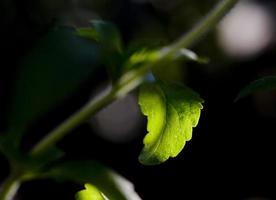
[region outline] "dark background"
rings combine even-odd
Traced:
[[[57,145],[66,152],[66,158],[82,159],[92,158],[100,161],[111,167],[135,184],[136,191],[144,199],[258,199],[273,199],[275,191],[275,153],[276,148],[274,140],[276,116],[276,91],[257,93],[234,104],[234,99],[240,90],[251,81],[266,75],[273,75],[275,71],[275,60],[276,50],[273,42],[257,54],[246,59],[233,57],[225,54],[218,44],[215,31],[192,48],[199,54],[210,58],[210,63],[206,65],[199,65],[194,63],[180,64],[173,69],[177,72],[166,79],[179,79],[198,92],[205,101],[204,108],[198,127],[194,129],[193,138],[185,147],[178,157],[158,166],[150,167],[139,164],[137,158],[142,147],[142,141],[146,131],[146,120],[139,114],[132,119],[137,121],[129,130],[127,135],[115,137],[106,135],[99,125],[101,117],[91,119],[91,123],[83,125],[78,128]],[[122,32],[124,40],[127,44],[140,39],[159,40],[165,43],[172,41],[186,31],[208,11],[216,1],[210,0],[202,2],[201,0],[171,1],[154,0],[141,3],[128,0],[80,1],[12,0],[1,0],[0,7],[0,45],[2,50],[0,64],[1,126],[1,133],[7,128],[7,115],[11,100],[12,89],[22,62],[44,36],[55,27],[62,25],[78,27],[85,26],[90,19],[99,18],[111,21],[117,25]],[[93,74],[72,97],[34,123],[23,140],[22,150],[27,149],[35,143],[41,136],[49,131],[78,108],[89,99],[92,93],[99,90],[99,86],[106,83],[108,79],[104,69],[101,67],[97,75]],[[23,185],[19,192],[18,199],[73,199],[74,193],[82,187],[73,183],[58,183],[51,181],[35,181]],[[132,106],[137,113],[137,105],[133,102],[129,104],[122,102],[127,106],[122,106],[114,110],[106,111],[107,115],[122,116],[131,110],[128,106]],[[0,155],[0,180],[4,180],[8,173],[8,166],[4,156]],[[274,1],[257,1],[270,10],[275,9]],[[109,119],[104,124],[116,128],[121,125]],[[129,118],[123,118],[126,124]],[[133,91],[132,97],[137,94]]]

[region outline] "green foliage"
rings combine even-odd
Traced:
[[[109,22],[105,22],[100,20],[93,20],[91,23],[92,27],[78,29],[77,33],[79,36],[89,40],[95,41],[99,43],[102,49],[102,61],[106,66],[111,77],[115,83],[123,74],[132,69],[137,68],[144,64],[151,63],[159,59],[161,55],[167,51],[169,47],[160,50],[160,46],[150,44],[150,42],[146,45],[141,46],[134,48],[131,46],[125,49],[123,47],[123,43],[121,38],[121,34],[115,25]],[[205,58],[200,57],[190,50],[186,49],[181,49],[176,53],[167,61],[172,62],[179,60],[188,60],[195,61],[201,63],[206,63],[209,61]]]
[[[65,162],[57,161],[64,154],[54,145],[74,128],[114,100],[126,94],[137,87],[148,73],[154,71],[154,67],[181,60],[192,60],[205,64],[206,59],[201,59],[194,53],[186,49],[200,37],[216,24],[238,0],[224,0],[200,23],[186,35],[170,45],[160,48],[150,48],[146,46],[135,49],[124,49],[123,44],[119,30],[113,24],[97,20],[92,22],[92,27],[79,29],[76,33],[73,29],[61,28],[50,31],[27,56],[18,74],[8,119],[9,128],[5,135],[0,137],[0,149],[7,157],[11,165],[11,175],[4,184],[0,196],[1,200],[11,200],[23,181],[41,178],[51,178],[60,181],[72,181],[85,185],[86,189],[78,193],[76,197],[79,200],[103,200],[107,198],[111,200],[134,200],[141,199],[135,192],[132,184],[110,169],[96,162],[88,160],[69,161]],[[146,83],[140,88],[139,103],[143,114],[148,117],[148,133],[144,139],[144,147],[139,157],[140,162],[146,165],[153,165],[162,163],[171,157],[177,156],[183,148],[186,142],[192,139],[192,128],[197,126],[199,119],[203,101],[198,94],[187,87],[158,81],[154,83]],[[101,63],[107,66],[113,82],[113,87],[108,93],[88,103],[82,108],[51,132],[27,153],[20,153],[20,141],[23,133],[27,131],[28,127],[44,114],[52,110],[74,93],[74,91],[98,69],[97,60],[101,56]],[[252,91],[248,92],[242,92],[241,97]],[[270,80],[270,87],[276,82]],[[89,43],[86,39],[94,41]]]
[[[28,55],[24,61],[23,65],[18,74],[13,95],[11,110],[9,116],[9,129],[7,134],[11,136],[10,140],[17,146],[19,145],[20,138],[28,126],[44,114],[52,110],[74,92],[84,81],[88,79],[91,74],[96,71],[96,64],[98,52],[98,47],[92,43],[88,43],[83,39],[76,36],[74,29],[64,28],[58,28],[58,29],[50,31],[34,48]]]
[[[92,20],[91,23],[92,27],[85,28],[81,28],[76,31],[79,36],[89,40],[95,41],[100,44],[102,50],[101,59],[102,63],[104,63],[108,69],[108,71],[113,81],[117,81],[120,77],[122,74],[122,63],[124,62],[123,47],[123,43],[121,38],[121,34],[120,32],[115,25],[109,22],[107,22],[99,20]]]
[[[70,180],[82,184],[88,183],[92,184],[102,192],[108,199],[115,200],[131,200],[131,197],[129,197],[129,192],[134,196],[139,199],[138,195],[135,193],[133,185],[128,181],[119,175],[115,172],[104,166],[94,161],[89,161],[70,161],[63,163],[54,166],[46,173],[48,177],[59,180]],[[125,191],[124,188],[129,188],[131,191]]]
[[[121,52],[123,47],[122,43],[121,34],[117,27],[113,24],[112,23],[100,20],[94,20],[90,22],[92,26],[91,28],[82,28],[78,29],[78,34],[82,37],[92,40],[94,40],[101,44],[106,50],[110,51],[114,51]]]
[[[85,184],[85,190],[83,190],[77,193],[76,196],[76,200],[106,200],[106,199],[100,191],[94,186],[90,184]]]
[[[203,100],[197,94],[187,87],[165,83],[160,81],[153,83],[145,83],[140,89],[139,100],[139,104],[144,115],[148,116],[148,123],[147,127],[148,133],[144,139],[144,147],[139,157],[140,162],[146,165],[152,165],[159,164],[165,161],[170,157],[174,157],[178,155],[183,148],[186,142],[190,140],[192,136],[192,128],[197,125],[200,115],[200,111],[202,108],[202,104]]]
[[[268,76],[270,77],[265,77],[261,79],[259,79],[251,83],[243,89],[240,92],[236,98],[235,101],[237,101],[255,92],[264,91],[266,91],[276,89],[276,77],[274,76]]]

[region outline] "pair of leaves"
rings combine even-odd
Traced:
[[[84,192],[85,198],[91,194],[96,195],[89,200],[97,199],[96,197],[100,198],[103,193],[105,197],[111,200],[141,200],[141,198],[135,193],[133,184],[112,170],[106,167],[101,164],[94,161],[84,160],[86,161],[71,161],[65,162],[55,166],[46,173],[46,176],[58,180],[68,180],[76,182],[82,184],[93,184],[92,188],[89,186],[87,187],[88,193]],[[84,197],[80,200],[86,200]]]
[[[125,73],[130,70],[138,67],[142,65],[156,61],[161,55],[163,50],[167,50],[169,47],[161,49],[156,47],[152,48],[150,43],[141,47],[133,49],[133,47],[124,48],[122,39],[121,34],[115,25],[111,23],[98,20],[92,20],[91,23],[92,27],[86,28],[82,28],[78,29],[78,35],[89,40],[98,42],[103,50],[102,61],[107,67],[113,81],[115,82]],[[183,59],[195,61],[201,63],[205,63],[209,61],[204,58],[199,57],[193,52],[187,49],[181,49],[168,61],[174,61],[179,59]]]
[[[154,83],[146,83],[140,88],[139,99],[139,104],[144,115],[148,116],[148,123],[147,127],[148,133],[144,139],[144,147],[139,157],[140,162],[146,165],[152,165],[159,164],[165,161],[170,157],[176,157],[184,147],[185,143],[191,139],[192,135],[192,128],[196,126],[198,123],[203,100],[193,91],[187,87],[173,84],[170,84],[159,81]]]

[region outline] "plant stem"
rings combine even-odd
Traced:
[[[113,101],[115,97],[112,91],[104,95],[93,101],[89,102],[85,105],[78,111],[66,120],[59,126],[47,135],[38,143],[37,143],[31,151],[32,156],[33,155],[37,155],[47,150],[58,141],[65,136],[65,135],[84,121],[89,117]]]
[[[239,0],[224,0],[219,2],[209,14],[196,26],[189,32],[177,40],[170,46],[171,50],[175,52],[176,51],[182,48],[186,48],[189,47],[200,38],[214,28],[220,21],[235,5]]]
[[[160,63],[167,60],[171,56],[175,54],[179,49],[184,48],[188,48],[196,41],[214,27],[223,17],[239,0],[224,0],[219,3],[198,25],[187,34],[181,37],[181,38],[171,45],[162,49],[161,49],[159,57],[153,62],[145,65],[135,70],[129,72],[122,76],[118,83],[107,93],[96,100],[92,101],[85,105],[81,109],[66,120],[59,126],[43,138],[39,143],[35,145],[31,151],[31,155],[37,155],[46,151],[71,131],[98,111],[106,106],[118,98],[125,95],[132,90],[139,86],[142,81],[144,76],[152,69]]]
[[[6,179],[0,189],[0,200],[13,200],[20,186],[21,182],[19,176],[15,175],[12,174],[11,176]]]

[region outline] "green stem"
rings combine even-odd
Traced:
[[[13,200],[19,188],[21,183],[20,178],[19,176],[15,175],[12,174],[11,176],[6,179],[0,189],[0,200]]]
[[[235,5],[239,0],[223,0],[225,1],[220,1],[210,13],[196,26],[189,32],[181,37],[180,39],[173,43],[170,47],[173,52],[174,52],[182,48],[186,48],[189,47],[200,38],[214,28],[220,21]]]
[[[171,45],[162,49],[158,58],[153,62],[130,72],[126,73],[112,89],[111,91],[97,99],[87,104],[77,112],[70,117],[59,126],[47,135],[37,144],[34,147],[31,151],[31,155],[37,155],[46,151],[60,140],[72,130],[82,123],[95,113],[109,104],[121,96],[125,95],[132,90],[139,86],[142,81],[144,76],[153,68],[159,64],[166,60],[176,53],[179,49],[183,48],[187,48],[200,38],[215,26],[223,17],[235,4],[239,0],[224,0],[219,3],[198,25],[187,34],[181,37],[181,38]]]
[[[89,102],[85,105],[78,111],[66,120],[59,126],[43,138],[40,142],[35,145],[31,151],[32,156],[33,155],[37,155],[47,150],[58,141],[61,139],[69,132],[92,115],[113,101],[115,96],[113,91],[112,93],[112,91],[104,95],[93,101]]]

